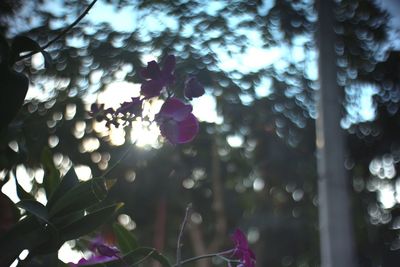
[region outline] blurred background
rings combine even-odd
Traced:
[[[188,203],[194,204],[189,227],[184,239],[183,258],[222,250],[233,247],[229,236],[237,226],[244,230],[257,256],[257,266],[269,267],[320,266],[319,252],[317,178],[315,148],[316,93],[319,88],[317,64],[318,54],[315,38],[317,16],[314,0],[207,1],[183,0],[99,0],[84,19],[68,33],[47,49],[54,64],[45,70],[43,56],[38,54],[20,62],[14,67],[29,76],[30,88],[22,110],[0,137],[0,175],[2,191],[14,201],[18,202],[15,181],[45,204],[43,148],[50,147],[56,167],[63,173],[73,166],[82,181],[98,176],[119,159],[127,147],[133,147],[131,153],[108,174],[119,179],[110,196],[125,201],[125,207],[117,220],[137,236],[141,244],[155,247],[174,257],[178,230]],[[393,16],[398,8],[397,1],[339,0],[335,2],[336,28],[337,81],[342,93],[342,127],[346,134],[346,154],[344,164],[352,187],[351,196],[357,255],[360,266],[397,266],[400,261],[400,180],[398,175],[400,156],[400,85],[399,20]],[[104,123],[97,123],[87,115],[91,103],[98,102],[113,108],[139,94],[141,78],[137,73],[151,60],[161,61],[168,54],[175,54],[177,61],[175,89],[178,95],[188,74],[196,75],[206,89],[206,95],[194,102],[194,113],[201,122],[199,136],[187,145],[172,146],[160,138],[156,125],[138,122],[131,127],[107,130]],[[1,0],[0,5],[0,30],[8,39],[20,34],[29,36],[43,46],[77,18],[92,1],[62,0]],[[75,251],[76,242],[67,242],[58,253],[64,262],[79,260],[81,254]],[[150,115],[160,108],[159,100],[147,107]],[[205,260],[193,265],[199,267],[223,264]],[[2,99],[8,96],[3,90]]]

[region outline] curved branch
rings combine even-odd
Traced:
[[[75,21],[62,31],[55,37],[42,47],[41,46],[41,50],[44,50],[50,46],[64,35],[80,22],[88,13],[97,1],[98,0],[93,0],[88,6],[85,10]],[[29,53],[22,56],[19,56],[16,61],[19,61],[26,58],[30,57],[35,54],[41,51],[33,51]]]

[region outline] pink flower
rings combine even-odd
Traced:
[[[147,67],[141,71],[141,76],[147,80],[142,83],[141,89],[141,93],[145,98],[149,98],[154,97],[160,95],[161,90],[166,86],[173,83],[175,78],[174,74],[173,74],[175,66],[175,56],[170,55],[166,57],[162,70],[160,68],[156,61],[151,61],[147,63]]]
[[[232,239],[235,243],[235,247],[233,251],[233,256],[238,259],[241,263],[237,266],[239,267],[255,267],[256,258],[254,253],[253,252],[249,247],[248,242],[245,235],[244,234],[240,229],[236,229],[233,235],[232,234]]]
[[[186,143],[192,141],[197,134],[199,130],[199,126],[198,122],[196,118],[192,113],[192,106],[184,103],[180,100],[176,98],[170,98],[165,101],[160,110],[160,111],[156,116],[156,121],[159,123],[161,135],[165,137],[167,140],[173,144],[179,144]]]

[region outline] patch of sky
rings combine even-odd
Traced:
[[[248,106],[252,104],[254,100],[253,96],[250,96],[252,95],[245,93],[243,93],[239,95],[239,97],[243,105],[247,105]]]
[[[87,19],[97,23],[108,23],[115,29],[122,32],[132,32],[137,28],[138,14],[137,12],[134,12],[135,6],[129,6],[120,9],[116,9],[114,5],[102,1],[98,1],[93,7],[88,14],[86,18]]]
[[[226,2],[222,1],[207,1],[207,3],[205,7],[204,8],[205,12],[209,15],[214,16],[218,16],[220,11],[226,6]]]
[[[266,0],[262,1],[262,4],[258,6],[258,13],[262,16],[266,16],[264,15],[268,14],[269,10],[275,5],[275,0]]]
[[[214,122],[215,123],[220,124],[223,122],[223,118],[219,115],[218,116],[216,105],[216,101],[215,99],[210,93],[206,92],[206,94],[199,98],[194,98],[191,102],[193,106],[193,114],[201,121],[209,122],[210,123]]]
[[[345,107],[347,111],[347,116],[342,119],[341,125],[344,129],[348,129],[352,124],[374,120],[376,116],[376,108],[373,101],[372,97],[378,92],[378,88],[372,85],[367,84],[363,85],[356,85],[350,86],[346,88],[346,95],[349,103]]]
[[[255,93],[257,98],[261,98],[266,97],[272,92],[271,89],[272,82],[270,78],[264,77],[262,78],[261,78],[260,82],[255,85]]]
[[[318,79],[318,60],[317,62],[318,53],[314,50],[309,50],[308,52],[307,50],[306,60],[307,62],[304,75],[305,75],[305,78],[315,81]]]

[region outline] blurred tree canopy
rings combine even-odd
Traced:
[[[101,175],[107,167],[115,163],[127,147],[132,146],[129,128],[125,128],[125,141],[119,145],[112,144],[110,134],[98,130],[95,122],[87,116],[88,106],[97,99],[92,94],[104,91],[109,85],[119,81],[134,83],[141,81],[137,71],[145,65],[149,54],[162,58],[169,53],[177,57],[177,73],[194,73],[205,86],[207,93],[215,98],[217,111],[223,122],[202,122],[200,135],[190,144],[174,147],[166,144],[157,149],[132,148],[132,152],[109,174],[119,179],[111,197],[118,198],[126,203],[124,212],[136,223],[138,237],[143,242],[173,254],[178,227],[186,204],[192,202],[195,210],[183,254],[199,254],[222,248],[231,241],[225,236],[238,224],[243,227],[256,248],[259,266],[316,266],[319,262],[315,152],[315,93],[319,86],[316,71],[317,50],[314,36],[317,18],[313,0],[248,1],[137,1],[108,0],[96,4],[119,19],[118,13],[128,9],[132,14],[130,31],[118,29],[109,21],[99,22],[89,16],[47,49],[52,59],[52,67],[45,69],[40,55],[18,62],[15,69],[28,75],[32,91],[40,91],[45,97],[28,99],[18,115],[5,131],[0,132],[0,169],[11,170],[20,179],[16,170],[23,164],[33,184],[31,191],[40,195],[42,168],[46,172],[41,159],[43,148],[50,147],[57,167],[64,173],[72,164],[89,166],[93,177]],[[399,206],[397,173],[399,169],[400,149],[397,137],[399,133],[399,53],[391,50],[388,35],[388,16],[373,0],[343,0],[336,3],[336,16],[338,84],[343,90],[343,128],[347,129],[348,153],[345,164],[353,183],[354,217],[360,266],[394,266],[399,260]],[[10,39],[18,35],[29,36],[43,46],[56,36],[86,8],[90,1],[65,0],[61,1],[4,1],[0,4],[1,32]],[[361,100],[370,97],[374,115],[367,120],[359,114],[362,109]],[[183,87],[184,77],[177,77],[177,87]],[[3,184],[11,177],[2,171]],[[204,261],[197,266],[209,266]],[[4,89],[2,98],[8,98]]]

